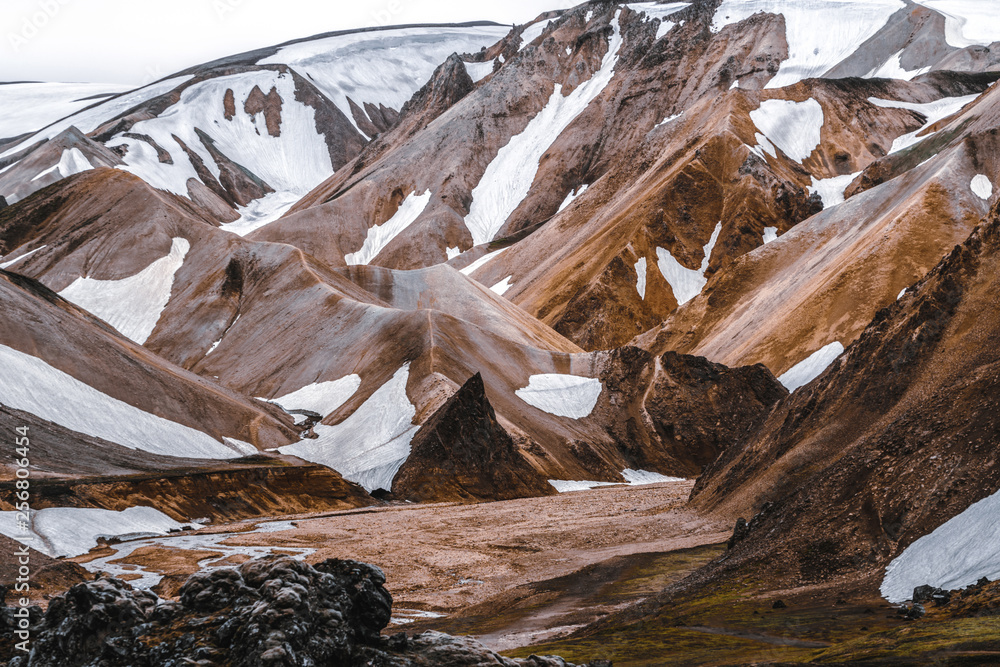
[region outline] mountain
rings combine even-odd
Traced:
[[[697,478],[689,508],[707,521],[736,525],[727,553],[635,608],[619,609],[566,643],[629,628],[705,627],[771,638],[775,628],[725,616],[724,607],[780,594],[820,607],[854,595],[861,609],[909,600],[921,584],[946,592],[1000,575],[989,521],[1000,487],[996,456],[996,265],[1000,223],[1000,13],[987,0],[697,0],[673,3],[590,2],[511,28],[488,23],[407,26],[324,34],[199,65],[134,90],[76,84],[3,84],[0,100],[19,111],[0,115],[0,357],[0,425],[31,427],[34,473],[46,490],[38,508],[162,512],[141,520],[157,535],[204,518],[217,522],[411,503],[485,503],[547,496],[593,486]],[[843,612],[827,635],[792,637],[793,642],[851,642],[896,626],[856,623]],[[0,486],[15,483],[15,469],[7,464]]]

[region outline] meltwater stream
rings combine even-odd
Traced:
[[[127,557],[137,550],[146,547],[168,548],[217,552],[222,555],[202,559],[198,564],[201,570],[231,566],[219,562],[235,555],[245,555],[255,559],[280,551],[299,561],[314,553],[316,549],[278,546],[237,546],[222,544],[228,539],[245,535],[280,532],[294,528],[292,521],[284,520],[259,523],[253,531],[209,534],[187,533],[135,540],[108,545],[115,553],[81,564],[92,573],[102,572],[119,577],[137,577],[128,581],[134,588],[147,590],[159,583],[165,575],[147,570],[139,565],[113,562]]]

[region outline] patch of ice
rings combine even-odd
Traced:
[[[526,403],[540,410],[553,415],[575,419],[585,418],[592,413],[603,390],[603,385],[599,379],[560,374],[543,374],[530,376],[528,386],[517,390],[515,394]]]
[[[37,133],[0,154],[0,158],[16,154],[44,139],[51,139],[73,126],[85,134],[92,132],[102,124],[144,102],[164,94],[192,79],[195,75],[186,75],[172,78],[117,96],[95,106],[66,117],[46,127]]]
[[[219,459],[237,458],[240,454],[205,433],[141,410],[103,393],[31,355],[0,345],[0,366],[5,370],[0,375],[0,403],[30,413],[76,432],[102,439],[130,448],[175,457]]]
[[[64,150],[58,163],[52,167],[41,172],[31,180],[34,181],[44,177],[51,173],[58,173],[61,178],[63,178],[90,170],[94,168],[92,164],[83,153],[76,147],[70,149]]]
[[[462,254],[461,248],[457,247],[447,247],[446,250],[447,259],[450,260],[455,258]]]
[[[946,40],[949,45],[959,49],[977,45],[986,46],[1000,40],[1000,24],[997,20],[997,6],[995,0],[913,0],[917,3],[934,10],[945,16],[945,26]]]
[[[183,524],[175,521],[165,514],[151,507],[132,507],[120,512],[102,509],[66,507],[42,509],[31,513],[31,533],[27,536],[17,527],[17,511],[0,511],[0,533],[19,541],[51,557],[75,557],[85,554],[98,544],[98,538],[125,538],[167,534],[185,528],[200,528],[196,523]]]
[[[115,84],[79,83],[20,83],[0,85],[0,108],[4,109],[0,121],[0,137],[8,139],[39,130],[46,126],[89,106],[99,103],[102,96],[106,97],[126,91],[129,87]]]
[[[845,201],[845,192],[847,188],[861,172],[839,176],[831,178],[818,180],[811,175],[812,186],[808,188],[810,194],[818,192],[822,200],[825,209],[839,205]]]
[[[686,481],[682,478],[665,476],[661,474],[649,471],[627,469],[622,472],[623,476],[629,484],[634,486],[670,482],[677,482]]]
[[[275,403],[288,412],[295,410],[305,410],[316,413],[325,417],[333,413],[348,401],[357,391],[361,385],[361,377],[355,373],[333,381],[329,381],[310,384],[295,391],[274,399],[258,399]]]
[[[669,116],[665,118],[660,122],[654,126],[654,130],[660,127],[680,118],[683,116],[683,111],[682,113]]]
[[[189,86],[181,93],[179,101],[154,118],[137,122],[130,133],[147,135],[171,155],[173,164],[160,162],[158,153],[147,141],[119,134],[106,143],[110,147],[124,145],[128,147],[121,169],[133,173],[155,187],[187,197],[189,179],[201,180],[190,158],[177,141],[181,141],[200,159],[216,179],[220,178],[220,169],[198,132],[202,129],[221,153],[258,177],[283,196],[242,212],[246,218],[239,229],[251,219],[259,223],[273,214],[277,205],[293,195],[300,197],[334,173],[326,138],[316,128],[316,109],[297,100],[296,85],[292,73],[261,70],[209,79]],[[267,127],[264,113],[248,114],[244,105],[256,88],[268,95],[273,89],[281,99],[279,136],[272,136]],[[227,118],[223,102],[229,89],[233,92],[236,114]]]
[[[570,206],[573,202],[577,198],[586,192],[589,186],[587,184],[583,184],[576,190],[569,193],[566,198],[560,206],[557,212],[561,212]]]
[[[977,174],[972,180],[970,186],[973,193],[983,200],[989,200],[993,193],[993,184],[987,176],[982,174]]]
[[[221,553],[219,557],[212,557],[199,561],[198,565],[201,571],[233,566],[225,561],[235,556],[246,556],[252,558],[261,558],[277,552],[290,554],[295,560],[302,560],[314,553],[315,549],[281,545],[253,546],[227,545],[229,540],[245,535],[283,531],[293,529],[291,521],[275,521],[258,524],[254,530],[244,533],[213,533],[209,534],[187,533],[135,540],[109,545],[112,553],[82,564],[86,569],[93,573],[104,572],[114,576],[129,575],[139,575],[138,579],[130,579],[128,583],[136,589],[148,590],[160,582],[164,575],[137,565],[116,562],[127,558],[137,550],[145,548],[156,548]]]
[[[594,13],[592,10],[589,10],[586,15],[585,18],[585,22],[588,23],[593,19]]]
[[[462,274],[469,276],[477,270],[510,248],[508,247],[487,254],[481,257],[480,258],[461,270]]]
[[[253,444],[240,440],[224,436],[223,441],[244,456],[251,456],[259,453],[259,450]]]
[[[225,330],[220,338],[211,345],[210,349],[206,352],[206,356],[212,354],[218,347],[222,341],[229,332],[236,324],[240,318],[242,314],[238,314],[231,324]]]
[[[532,119],[522,133],[511,138],[486,169],[479,183],[472,191],[473,200],[465,222],[472,235],[476,245],[491,241],[514,211],[527,196],[539,168],[540,159],[559,136],[604,90],[613,77],[623,39],[618,19],[620,9],[611,23],[613,30],[608,49],[600,68],[591,79],[575,88],[569,95],[563,97],[561,84],[555,84],[551,97],[541,112]]]
[[[301,199],[302,195],[301,191],[279,191],[268,194],[261,198],[251,201],[247,206],[236,208],[241,217],[235,221],[221,225],[222,230],[241,236],[245,236],[279,219]]]
[[[513,277],[512,275],[505,278],[501,281],[497,283],[490,288],[493,292],[501,296],[503,296],[512,286],[511,281]]]
[[[957,113],[980,96],[978,93],[961,97],[948,97],[929,103],[910,103],[869,97],[868,102],[883,108],[899,108],[918,112],[926,118],[926,122],[920,129],[895,139],[890,150],[890,154],[899,152],[919,143],[935,133],[920,136],[926,129],[940,121]]]
[[[47,245],[43,245],[20,255],[13,259],[0,264],[0,268],[5,270],[47,247]]]
[[[735,80],[734,80],[730,87],[730,90],[737,89],[739,88],[739,80],[737,79]]]
[[[341,423],[331,426],[320,424],[313,429],[317,437],[279,448],[280,452],[329,467],[339,472],[345,479],[358,483],[370,492],[380,488],[390,491],[394,476],[410,454],[410,443],[418,427],[412,423],[417,411],[406,394],[406,387],[409,376],[409,364],[406,364],[351,415]]]
[[[888,78],[908,81],[931,70],[931,66],[908,71],[902,67],[901,62],[902,50],[893,56],[885,63],[881,66],[877,67],[867,74],[865,78]]]
[[[552,22],[552,20],[543,20],[532,24],[526,27],[521,34],[521,42],[518,50],[522,50],[527,46],[533,42],[542,35]]]
[[[661,483],[686,481],[682,478],[670,477],[653,472],[627,469],[621,473],[625,479],[625,485],[632,486],[641,486]],[[548,480],[551,485],[560,493],[583,491],[601,487],[623,485],[620,483],[608,482],[586,481]]]
[[[953,590],[973,584],[983,577],[992,580],[1000,579],[1000,520],[1000,492],[972,505],[963,512],[948,521],[931,533],[918,539],[889,564],[881,588],[881,593],[889,602],[898,603],[911,599],[914,588],[923,585],[929,585],[947,590]]]
[[[821,143],[821,131],[825,121],[822,106],[814,99],[810,98],[800,103],[788,100],[774,99],[763,101],[759,108],[749,113],[752,121],[768,140],[783,151],[785,155],[799,163],[808,158]]]
[[[655,39],[658,40],[665,36],[677,23],[665,20],[670,16],[688,7],[692,3],[678,2],[659,4],[652,2],[644,2],[642,3],[631,3],[626,5],[630,9],[638,13],[645,14],[648,19],[652,19],[660,21]]]
[[[636,288],[642,300],[645,300],[647,283],[647,259],[641,256],[634,266],[637,276],[637,281]]]
[[[897,301],[901,299],[906,293],[908,290],[908,288],[903,288],[897,297]]]
[[[700,267],[696,270],[689,269],[684,266],[673,257],[669,250],[657,247],[658,266],[661,273],[670,285],[679,306],[699,295],[708,282],[704,275],[708,268],[712,253],[722,229],[722,223],[718,222],[709,241],[704,247],[704,257]]]
[[[801,362],[794,366],[778,378],[779,382],[791,392],[809,383],[821,375],[845,350],[844,346],[836,341],[825,346]]]
[[[763,234],[763,243],[766,244],[774,241],[778,239],[778,227],[765,227]]]
[[[771,142],[767,138],[767,137],[758,132],[754,135],[757,142],[758,142],[756,146],[750,148],[751,151],[758,155],[761,159],[765,159],[765,153],[771,155],[772,158],[777,158],[777,151]]]
[[[494,60],[490,60],[482,63],[470,62],[464,62],[465,67],[470,77],[474,82],[478,83],[494,72]]]
[[[885,26],[892,15],[907,5],[901,0],[812,0],[797,2],[786,0],[723,0],[714,16],[711,30],[716,33],[727,25],[737,23],[759,12],[782,14],[785,19],[789,56],[781,65],[776,76],[767,84],[766,88],[780,88],[794,84],[804,79],[823,75],[855,52],[864,42],[873,37]]]
[[[359,131],[348,101],[348,96],[363,107],[365,102],[398,110],[430,80],[435,70],[453,53],[476,53],[484,46],[491,46],[509,33],[509,26],[468,26],[464,27],[414,27],[355,33],[308,40],[280,47],[273,55],[261,60],[257,64],[287,65],[319,88]]]
[[[392,240],[407,228],[423,213],[430,201],[432,193],[428,189],[424,194],[420,195],[413,193],[407,196],[394,215],[386,223],[369,228],[367,236],[361,249],[356,252],[345,255],[345,260],[348,265],[365,265],[372,261]]]
[[[190,247],[188,239],[174,237],[169,255],[154,262],[141,272],[130,277],[118,280],[97,280],[85,277],[79,278],[58,294],[64,298],[104,320],[118,331],[138,344],[144,344],[152,332],[169,301],[176,271],[180,268]]]

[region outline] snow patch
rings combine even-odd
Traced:
[[[719,221],[708,243],[704,247],[704,257],[700,267],[696,270],[688,269],[675,259],[668,250],[658,247],[656,250],[658,258],[658,266],[664,277],[670,285],[679,306],[699,295],[708,282],[704,275],[708,268],[714,248],[722,229],[722,223]]]
[[[553,415],[575,419],[580,419],[589,416],[595,407],[603,389],[601,381],[597,379],[561,374],[544,374],[531,376],[527,387],[519,389],[514,393],[526,403],[540,410]]]
[[[447,247],[446,250],[447,259],[450,260],[455,258],[462,254],[461,248],[457,247]]]
[[[472,191],[473,202],[465,222],[473,237],[475,245],[491,241],[514,211],[527,196],[537,173],[540,159],[561,134],[604,90],[613,77],[623,39],[618,19],[620,9],[611,23],[613,31],[608,50],[599,69],[590,80],[574,89],[572,93],[563,97],[561,84],[556,84],[547,105],[529,123],[522,133],[513,137],[498,153],[497,157],[489,164],[479,183]]]
[[[332,468],[348,480],[358,483],[370,492],[380,488],[390,491],[394,476],[410,454],[410,443],[418,428],[412,421],[416,414],[416,408],[410,401],[406,393],[406,387],[409,376],[409,364],[406,364],[351,415],[341,423],[331,426],[320,424],[313,429],[318,437],[279,448],[281,452]]]
[[[238,457],[239,453],[202,432],[141,410],[103,393],[33,356],[0,345],[0,366],[5,370],[0,376],[0,403],[30,413],[74,431],[134,449],[175,457],[225,459]]]
[[[507,35],[510,27],[496,26],[471,26],[467,27],[439,27],[403,28],[354,33],[304,41],[280,47],[274,55],[258,61],[259,65],[287,65],[319,88],[359,131],[348,101],[348,96],[363,107],[366,102],[377,106],[382,105],[398,110],[431,79],[434,71],[454,53],[478,53],[483,46],[490,46]]]
[[[545,21],[539,21],[526,27],[521,34],[521,42],[519,47],[519,51],[522,50],[542,35],[552,22],[552,19]]]
[[[940,121],[957,113],[980,96],[978,93],[961,97],[948,97],[929,103],[912,103],[869,97],[868,102],[883,108],[896,108],[914,111],[926,117],[926,122],[920,129],[895,139],[890,150],[890,154],[899,152],[919,143],[935,133],[920,136],[926,129]]]
[[[679,482],[686,481],[682,478],[670,477],[648,471],[625,469],[621,474],[625,479],[625,485],[632,486],[639,486],[670,482]],[[555,480],[548,480],[551,485],[560,493],[583,491],[606,486],[621,486],[623,483],[611,482],[583,481]]]
[[[945,16],[945,28],[946,40],[949,45],[959,49],[977,45],[986,46],[1000,40],[1000,24],[997,20],[997,6],[995,0],[914,0],[916,3],[932,9]]]
[[[287,412],[291,412],[295,410],[305,410],[319,414],[325,418],[334,412],[347,402],[357,391],[361,385],[361,377],[355,373],[333,381],[329,381],[310,384],[295,391],[273,399],[258,399],[275,403]]]
[[[765,227],[763,233],[763,243],[766,244],[774,241],[778,239],[778,227]]]
[[[180,268],[190,247],[189,240],[182,238],[173,238],[169,255],[154,262],[138,274],[119,280],[97,280],[85,277],[79,278],[58,294],[64,298],[104,320],[121,333],[140,345],[144,344],[153,331],[162,313],[169,301],[176,271]]]
[[[1000,492],[976,503],[929,534],[918,539],[889,564],[881,588],[881,593],[889,602],[898,603],[911,599],[914,588],[923,585],[929,585],[947,590],[953,590],[973,584],[983,577],[993,580],[1000,579],[1000,520]]]
[[[493,292],[501,296],[503,296],[512,286],[511,281],[513,277],[512,275],[505,278],[501,281],[497,283],[490,288]]]
[[[825,346],[789,370],[778,378],[779,382],[791,392],[809,383],[821,375],[845,350],[844,346],[836,341]]]
[[[669,116],[665,118],[660,122],[654,126],[654,130],[660,127],[680,118],[683,116],[683,111],[682,113]]]
[[[151,507],[132,507],[122,511],[86,508],[46,508],[31,513],[31,534],[27,537],[17,525],[17,511],[0,511],[0,533],[22,542],[51,557],[75,557],[85,554],[98,545],[98,538],[130,538],[163,535],[186,528],[199,529],[197,524],[183,524],[175,521],[165,514]]]
[[[482,63],[472,62],[464,62],[465,67],[470,77],[474,82],[478,83],[494,72],[494,60],[490,60]]]
[[[665,36],[677,23],[665,20],[670,16],[690,6],[691,3],[679,2],[660,4],[653,2],[645,2],[643,3],[632,3],[625,5],[630,9],[635,12],[643,14],[649,19],[660,20],[655,39],[658,40]]]
[[[589,186],[586,184],[582,185],[576,190],[569,193],[566,198],[560,206],[557,212],[561,212],[570,206],[573,202],[577,198],[586,192]]]
[[[636,288],[642,300],[645,300],[647,283],[647,259],[643,256],[634,265],[637,276],[637,281]]]
[[[119,280],[97,280],[85,277],[79,278],[58,294],[104,320],[118,331],[138,344],[144,344],[152,332],[169,301],[176,271],[180,268],[190,247],[188,240],[183,238],[173,238],[169,255],[154,262],[138,274]]]
[[[481,257],[460,271],[463,274],[469,276],[477,270],[509,249],[508,247],[487,254]]]
[[[773,99],[762,102],[759,108],[749,113],[756,126],[770,142],[782,150],[785,155],[799,163],[808,158],[821,143],[821,131],[825,121],[822,106],[814,99],[810,98],[800,103],[787,100]]]
[[[818,192],[826,209],[842,204],[845,200],[845,192],[847,188],[862,172],[818,180],[811,175],[812,186],[808,188],[810,195]]]
[[[194,74],[176,77],[135,90],[66,117],[52,124],[1,154],[0,158],[13,155],[45,139],[52,139],[71,127],[75,127],[85,134],[91,133],[102,124],[110,120],[142,103],[171,91],[184,83],[193,79]]]
[[[242,314],[238,314],[231,324],[225,330],[220,338],[211,345],[210,349],[206,352],[206,356],[212,354],[218,347],[222,341],[229,332],[236,324],[240,318]]]
[[[56,165],[37,174],[31,181],[38,180],[52,173],[58,173],[61,178],[65,178],[94,168],[92,164],[83,153],[79,149],[74,147],[63,151],[60,160]]]
[[[366,240],[360,250],[345,256],[345,260],[348,265],[365,265],[372,261],[392,240],[412,224],[423,212],[431,200],[431,191],[427,190],[424,194],[420,195],[413,193],[407,196],[394,215],[382,225],[376,225],[369,228]]]
[[[261,198],[251,201],[247,206],[236,208],[241,217],[235,221],[221,225],[222,230],[241,236],[245,236],[279,219],[301,199],[300,193],[295,191],[280,191],[267,194]]]
[[[11,138],[39,130],[82,109],[100,102],[99,96],[108,96],[126,91],[129,87],[114,84],[68,83],[21,83],[0,85],[0,108],[4,109],[0,121],[0,138]]]
[[[892,15],[907,5],[901,0],[803,0],[797,3],[786,0],[723,0],[714,16],[711,30],[716,33],[727,25],[737,23],[759,12],[782,14],[785,19],[789,58],[782,63],[776,76],[767,84],[766,88],[781,88],[811,77],[820,77],[851,55],[866,41],[877,34],[887,23]]]
[[[970,186],[973,193],[983,200],[989,200],[993,193],[993,184],[987,176],[982,174],[977,174],[972,180]]]
[[[903,288],[897,297],[897,301],[901,299],[906,293],[908,290],[908,288]]]
[[[877,67],[867,74],[865,78],[888,78],[909,81],[918,76],[928,72],[932,68],[929,66],[912,70],[906,70],[902,67],[901,62],[902,50],[893,56],[885,63],[881,67]]]
[[[5,270],[47,247],[47,245],[44,245],[22,254],[13,259],[0,264],[0,268]]]

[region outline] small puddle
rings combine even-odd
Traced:
[[[292,521],[283,520],[259,523],[253,531],[207,534],[189,533],[169,535],[115,543],[107,545],[114,553],[80,564],[91,573],[104,572],[117,577],[125,576],[134,588],[146,590],[156,586],[165,575],[147,570],[140,565],[128,563],[112,563],[129,556],[138,549],[149,547],[197,551],[210,551],[223,554],[198,561],[199,570],[203,570],[233,566],[219,563],[235,555],[244,555],[254,559],[269,555],[277,551],[290,554],[295,560],[302,560],[313,553],[316,549],[275,546],[234,546],[221,543],[231,538],[245,535],[286,531],[294,528]]]

